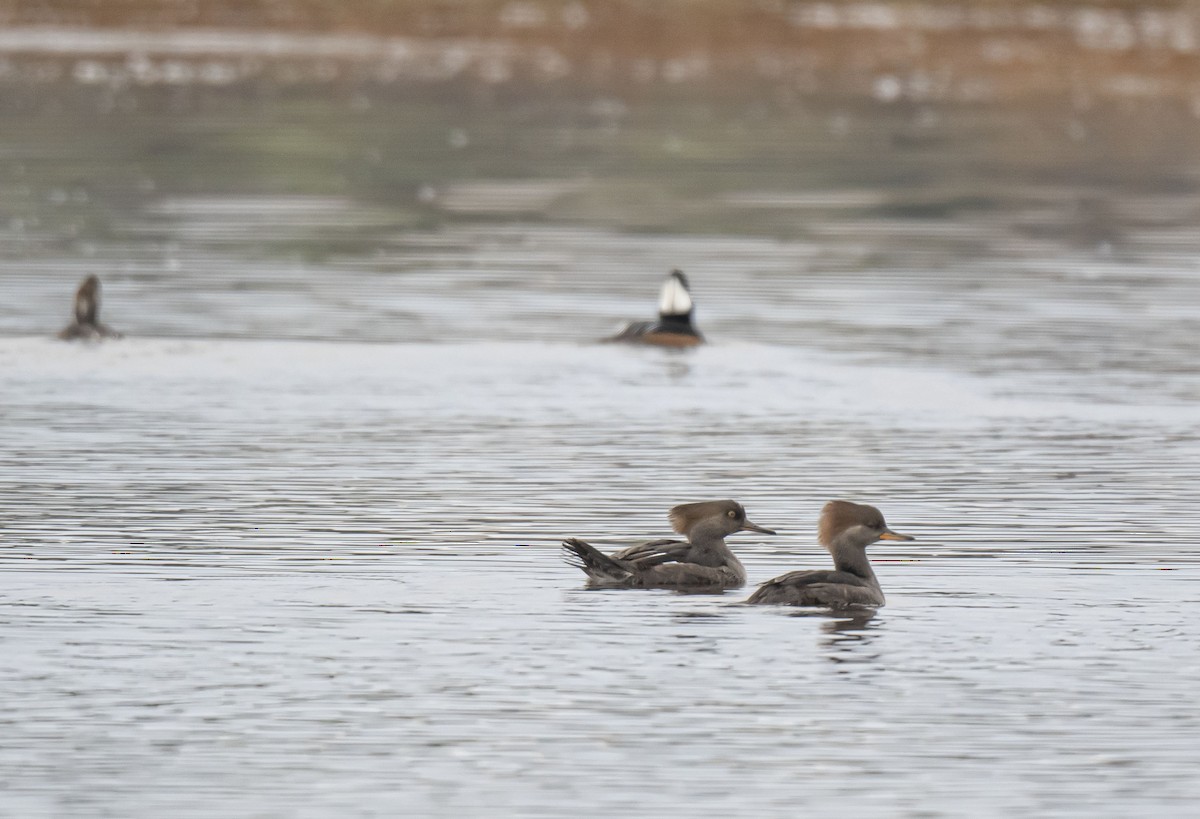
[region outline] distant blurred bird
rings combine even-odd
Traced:
[[[774,535],[774,531],[759,526],[748,520],[743,506],[732,499],[677,505],[668,514],[673,530],[686,536],[686,541],[668,539],[651,541],[606,555],[584,541],[572,537],[562,542],[567,561],[580,568],[589,576],[592,587],[661,588],[700,592],[715,591],[744,586],[746,578],[745,569],[726,544],[724,538],[741,530]]]
[[[82,339],[91,340],[103,338],[121,338],[121,334],[99,322],[100,284],[98,276],[90,275],[85,278],[76,291],[74,302],[74,312],[75,320],[58,334],[58,338],[66,340]]]
[[[639,322],[631,323],[619,333],[606,340],[670,347],[688,347],[701,344],[705,340],[692,324],[693,305],[686,276],[678,269],[672,271],[661,288],[659,302],[659,320],[652,322]]]
[[[747,603],[842,608],[857,606],[884,606],[885,598],[866,555],[866,547],[877,540],[912,541],[913,537],[896,533],[889,529],[881,512],[873,506],[838,500],[827,503],[821,512],[817,540],[832,554],[835,570],[797,571],[782,575],[764,583],[748,598]]]

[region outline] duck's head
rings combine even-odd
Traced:
[[[690,316],[693,310],[693,303],[691,298],[687,279],[681,271],[677,269],[672,271],[664,283],[660,291],[659,310],[660,317],[664,319],[673,318],[679,319]]]
[[[889,529],[881,512],[873,506],[840,500],[827,502],[821,513],[818,531],[818,541],[829,550],[837,546],[850,546],[865,547],[879,540],[912,541],[913,537],[897,533]]]
[[[734,500],[717,500],[677,505],[671,509],[668,516],[674,531],[689,537],[696,530],[700,528],[723,537],[744,530],[774,535],[775,531],[759,526],[749,521],[742,505]]]

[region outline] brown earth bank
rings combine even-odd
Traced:
[[[189,2],[113,0],[0,0],[0,82],[11,85],[65,80],[94,85],[229,84],[258,77],[287,85],[351,80],[379,85],[466,82],[494,87],[530,83],[622,92],[642,88],[697,89],[707,94],[739,94],[754,88],[803,97],[830,95],[897,101],[983,102],[1061,97],[1084,109],[1096,99],[1175,101],[1200,114],[1200,3],[916,2],[717,2],[713,0],[500,0],[405,2],[383,0],[343,3],[308,0],[193,0]]]

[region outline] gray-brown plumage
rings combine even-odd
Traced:
[[[912,541],[912,537],[896,533],[889,529],[880,511],[872,506],[842,501],[831,501],[822,509],[817,539],[832,554],[835,569],[791,572],[763,583],[750,597],[746,603],[841,608],[856,606],[884,606],[885,597],[866,555],[866,547],[878,540]]]
[[[100,286],[98,276],[88,275],[76,290],[74,305],[74,321],[60,332],[58,337],[65,340],[84,339],[121,338],[121,334],[99,322]]]
[[[668,539],[651,541],[606,555],[584,541],[572,538],[563,541],[563,548],[568,561],[582,569],[594,587],[661,588],[691,591],[717,591],[744,586],[746,578],[745,569],[725,543],[725,536],[745,530],[774,535],[774,531],[758,526],[747,519],[744,508],[732,499],[677,505],[668,514],[673,530],[687,537],[686,541]]]

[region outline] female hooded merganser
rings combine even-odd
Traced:
[[[100,302],[100,284],[97,276],[89,274],[80,285],[75,293],[74,308],[75,320],[60,332],[58,337],[65,340],[82,339],[120,338],[121,334],[101,323],[98,318]]]
[[[866,555],[866,547],[877,540],[910,541],[915,538],[890,531],[877,507],[844,501],[831,501],[823,508],[819,524],[818,540],[832,555],[836,570],[816,570],[792,572],[773,579],[761,585],[746,602],[752,604],[769,604],[839,608],[854,606],[884,606],[885,598]]]
[[[687,540],[657,540],[620,550],[609,557],[584,541],[573,538],[562,541],[568,562],[586,571],[593,587],[660,588],[688,591],[717,591],[744,586],[746,578],[745,569],[725,543],[724,537],[745,530],[774,535],[774,531],[758,526],[747,519],[744,508],[732,499],[678,505],[671,509],[668,516],[674,531],[686,536]]]
[[[655,322],[641,322],[631,323],[619,333],[607,340],[671,347],[690,347],[703,343],[704,339],[692,324],[693,305],[686,278],[680,270],[673,270],[661,288],[659,304],[659,320]]]

